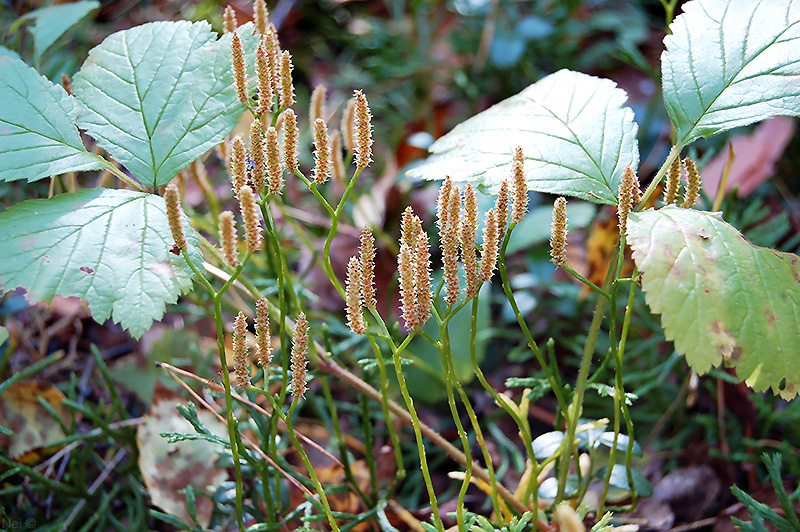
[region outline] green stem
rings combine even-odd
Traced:
[[[404,479],[406,473],[404,467],[402,452],[399,439],[397,434],[390,414],[388,402],[388,390],[389,384],[383,356],[380,348],[375,341],[373,337],[369,336],[368,340],[376,356],[381,384],[380,390],[381,396],[380,402],[390,440],[393,446],[397,467],[397,476]]]
[[[280,391],[280,402],[284,401],[288,391],[289,350],[284,346],[288,346],[288,333],[285,318],[288,314],[288,308],[286,300],[286,290],[289,290],[296,308],[300,308],[299,301],[291,283],[286,262],[282,252],[267,201],[261,206],[267,233],[279,271],[275,272],[277,277],[280,320],[279,321],[279,334],[281,350],[281,361],[282,383]],[[275,432],[271,435],[273,439],[277,438],[277,426],[274,426]]]
[[[517,319],[519,325],[528,343],[529,347],[535,356],[547,378],[556,397],[559,404],[559,407],[565,417],[567,416],[567,406],[561,389],[549,366],[545,361],[536,343],[533,338],[521,313],[510,285],[505,260],[506,251],[511,233],[517,224],[511,224],[506,234],[499,254],[498,265],[501,276],[503,289]]]
[[[610,299],[610,294],[574,270],[568,265],[564,263],[564,265],[559,266],[566,271],[571,275],[599,294],[607,299]]]
[[[130,186],[135,190],[142,192],[153,192],[153,190],[126,175],[110,162],[101,156],[89,153],[91,156],[99,160],[103,164],[104,168],[114,175],[123,182]]]
[[[674,145],[671,149],[666,160],[652,180],[643,194],[641,199],[633,211],[641,211],[646,205],[647,201],[655,191],[658,185],[668,170],[673,161],[678,157],[682,148],[682,145]]]
[[[590,368],[605,310],[608,300],[601,298],[598,302],[588,335],[579,372],[572,403],[570,409],[566,411],[567,429],[563,444],[562,460],[568,461],[560,466],[558,470],[558,484],[557,501],[563,500],[565,493],[566,483],[569,471],[569,461],[573,452],[576,431],[581,412],[586,385]],[[608,272],[603,287],[605,291],[609,290],[615,275],[618,256],[616,253]]]
[[[33,364],[19,371],[0,384],[0,396],[13,384],[18,381],[26,379],[38,373],[38,372],[64,357],[62,352],[56,352]]]
[[[464,478],[459,492],[456,510],[458,527],[461,532],[465,532],[464,509],[464,500],[472,475],[472,456],[468,438],[460,419],[453,390],[453,383],[455,379],[453,367],[451,363],[450,342],[448,326],[448,322],[440,322],[439,326],[441,341],[434,345],[439,350],[444,373],[445,386],[452,417],[456,426],[457,430],[467,462]]]
[[[371,485],[370,496],[373,501],[378,499],[377,492],[378,477],[377,472],[377,466],[374,453],[374,442],[372,432],[372,426],[370,414],[370,410],[367,396],[364,394],[360,394],[360,402],[363,427],[362,426],[364,441],[365,458],[367,462]]]
[[[231,451],[234,467],[236,496],[235,501],[237,522],[240,532],[244,532],[245,528],[243,518],[243,486],[236,433],[238,426],[233,411],[230,379],[226,357],[224,335],[224,327],[222,321],[221,296],[241,271],[249,258],[249,252],[245,257],[241,264],[219,292],[215,292],[214,288],[193,263],[188,253],[184,252],[184,257],[187,263],[212,297],[214,308],[214,315],[217,337],[219,359],[225,393],[226,413]]]
[[[392,352],[395,370],[400,389],[408,411],[411,416],[413,428],[420,457],[420,465],[423,475],[430,500],[432,513],[435,525],[438,532],[445,532],[444,526],[440,516],[437,501],[428,467],[426,454],[421,432],[419,419],[411,397],[408,391],[406,382],[401,365],[400,353],[408,344],[414,336],[414,332],[411,332],[399,347],[395,347],[393,342],[389,342]]]
[[[589,372],[606,305],[608,300],[604,298],[599,300],[594,315],[587,339],[579,372],[572,404],[567,416],[568,422],[566,435],[563,442],[563,451],[560,455],[568,460],[572,453],[577,425],[580,418],[585,390]],[[676,144],[670,151],[666,160],[662,165],[643,195],[635,210],[638,211],[642,210],[672,163],[679,155],[682,148],[682,144]],[[602,289],[608,293],[619,274],[624,248],[624,234],[617,245],[613,260],[608,270]],[[563,467],[559,468],[557,500],[562,500],[565,494],[566,481],[570,467],[566,463]]]
[[[340,459],[343,465],[345,476],[364,503],[370,506],[370,500],[360,487],[353,474],[350,464],[349,452],[340,426],[337,408],[333,399],[327,377],[321,376],[319,380],[321,382],[325,399],[330,412],[331,419],[338,444]]]
[[[291,422],[275,400],[269,392],[252,387],[250,389],[262,395],[268,399],[273,409],[284,422],[293,445],[304,464],[319,496],[330,525],[334,532],[340,532],[326,496],[324,489],[317,476],[315,470],[297,437]],[[300,398],[295,396],[290,407],[290,413],[293,412]]]
[[[605,478],[598,511],[598,515],[602,515],[604,508],[608,488],[615,459],[620,428],[619,414],[621,411],[626,423],[627,434],[629,438],[625,456],[626,469],[631,496],[631,503],[625,508],[632,512],[636,506],[638,497],[633,479],[632,466],[633,446],[634,442],[633,423],[627,405],[622,374],[623,361],[629,327],[635,296],[636,285],[632,283],[625,314],[621,335],[618,348],[614,350],[616,368],[615,389],[614,401],[615,405],[615,432],[613,444],[609,453],[609,469]]]
[[[331,226],[323,248],[323,258],[327,274],[334,287],[343,299],[346,299],[344,287],[333,272],[330,256],[330,250],[334,236],[338,227],[339,219],[345,204],[362,170],[361,168],[357,168],[353,176],[349,182],[335,210],[331,215]]]
[[[502,510],[499,504],[499,498],[497,492],[497,482],[491,456],[485,444],[484,438],[476,417],[462,386],[459,384],[458,389],[469,415],[478,439],[479,444],[482,450],[490,478],[491,496],[496,515],[499,517],[501,524],[504,520]],[[472,304],[470,338],[470,354],[474,370],[480,381],[497,403],[504,407],[508,406],[497,397],[497,393],[488,384],[477,362],[477,319],[479,298],[475,297]],[[520,422],[518,424],[529,459],[533,456],[530,441],[529,431],[525,430]],[[538,520],[538,508],[534,504],[534,522]],[[512,418],[516,418],[515,422],[520,421],[516,413],[512,411]],[[523,500],[523,504],[527,504],[527,500]],[[454,364],[451,356],[450,363]],[[532,463],[536,464],[535,457]]]
[[[333,217],[335,213],[334,209],[324,197],[318,189],[317,185],[309,180],[298,168],[294,173],[308,188],[315,197],[326,210],[328,212],[329,216]]]

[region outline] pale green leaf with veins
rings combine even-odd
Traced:
[[[15,55],[4,52],[0,54],[0,134],[0,181],[9,181],[21,179],[32,181],[68,172],[97,169],[104,166],[103,161],[87,151],[82,142],[78,130],[70,117],[74,107],[74,100],[59,86],[54,84],[26,64]]]
[[[796,255],[754,246],[717,214],[671,207],[631,214],[628,221],[627,240],[633,250],[633,258],[642,275],[642,288],[651,311],[660,315],[667,339],[673,340],[677,351],[685,355],[688,363],[700,374],[721,364],[735,368],[737,376],[757,391],[772,390],[788,400],[800,393],[800,259]]]
[[[233,84],[230,46],[232,35],[228,33],[218,40],[207,22],[151,22],[111,35],[89,53],[89,57],[73,80],[73,91],[80,103],[77,121],[102,147],[150,189],[166,184],[185,166],[220,142],[236,125],[245,108],[238,100]],[[252,93],[255,89],[253,55],[259,41],[251,22],[238,28],[248,59]]]
[[[137,338],[165,313],[165,303],[172,303],[192,286],[192,273],[183,257],[169,252],[174,244],[168,224],[164,199],[156,195],[124,190],[88,189],[47,199],[26,201],[11,207],[0,215],[0,286],[7,291],[19,287],[26,288],[29,301],[50,301],[54,295],[81,297],[88,303],[95,319],[101,323],[111,317]],[[202,263],[196,234],[189,228],[189,220],[184,216],[183,221],[190,253],[197,265]]]
[[[525,174],[530,190],[574,196],[597,203],[616,204],[619,183],[626,165],[637,167],[639,159],[636,122],[632,110],[625,105],[628,96],[611,81],[567,70],[562,70],[544,78],[517,94],[460,124],[430,147],[431,157],[420,166],[408,171],[411,176],[437,180],[449,175],[455,180],[477,182],[495,190],[501,182],[511,176],[512,157],[517,146],[522,147],[525,158]]]
[[[683,147],[699,137],[706,137],[736,127],[743,126],[778,115],[800,116],[800,0],[694,0],[682,6],[683,12],[670,26],[672,33],[665,38],[666,49],[662,54],[662,80],[664,99],[677,135],[677,144]]]

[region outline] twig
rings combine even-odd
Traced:
[[[667,532],[687,532],[701,528],[713,525],[717,522],[717,517],[712,517],[704,519],[678,526],[668,530]]]
[[[100,474],[90,486],[88,490],[89,495],[92,495],[102,484],[111,472],[127,453],[127,451],[123,448],[117,452],[110,462],[108,462]],[[87,499],[81,499],[76,505],[73,510],[64,522],[59,532],[66,532],[72,522],[85,505]]]
[[[187,377],[203,383],[212,388],[218,391],[223,391],[223,387],[215,383],[209,383],[204,379],[190,372],[181,369],[164,362],[156,362],[157,366],[164,367],[165,369],[173,371]],[[339,466],[344,467],[339,459],[324,448],[306,436],[298,432],[298,436],[304,441]],[[240,402],[254,409],[265,416],[270,416],[271,414],[258,404],[252,402],[246,398],[232,392],[231,396]],[[279,419],[281,426],[285,426],[282,420]]]
[[[296,479],[281,468],[267,455],[262,451],[258,445],[241,433],[241,440],[246,443],[258,454],[273,467],[282,474],[285,478],[312,498],[316,499],[316,496]],[[175,375],[169,368],[165,368],[173,379],[174,379],[183,387],[205,408],[215,416],[218,420],[227,426],[227,420],[222,416],[209,404],[203,399],[190,387],[182,380]]]

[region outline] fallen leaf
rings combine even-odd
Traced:
[[[170,432],[188,434],[196,434],[195,430],[178,411],[176,406],[185,400],[157,385],[154,400],[137,431],[137,439],[139,450],[139,467],[153,503],[164,511],[188,523],[192,522],[185,505],[185,496],[178,492],[190,485],[196,490],[213,493],[219,485],[228,479],[227,470],[215,466],[220,446],[204,440],[185,441],[170,443],[159,433]],[[198,410],[198,417],[204,426],[223,439],[227,439],[227,429],[212,413]],[[209,525],[214,505],[210,499],[198,496],[196,500],[197,518],[203,529]]]
[[[23,381],[12,384],[3,394],[0,403],[0,425],[12,430],[14,434],[7,436],[0,434],[0,445],[8,450],[9,457],[23,463],[33,463],[39,460],[41,453],[35,451],[47,451],[51,445],[65,437],[61,428],[40,403],[40,398],[49,403],[61,418],[62,422],[67,423],[69,419],[67,409],[61,404],[65,397],[61,391],[49,384],[40,384],[34,381]]]
[[[783,116],[779,116],[765,121],[755,128],[751,135],[741,135],[733,136],[730,141],[734,154],[726,186],[726,193],[730,192],[738,184],[738,197],[744,197],[774,175],[774,165],[783,153],[794,133],[796,126],[795,119]],[[724,149],[701,170],[703,188],[709,198],[715,198],[723,171],[728,159],[729,149]]]
[[[689,522],[695,521],[709,516],[721,497],[722,484],[717,474],[710,466],[703,464],[675,469],[664,477],[654,486],[652,498],[669,504],[677,520]]]

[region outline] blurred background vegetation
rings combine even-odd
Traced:
[[[430,223],[438,185],[412,181],[403,171],[424,155],[428,144],[460,122],[562,67],[610,78],[626,90],[640,126],[641,177],[645,185],[670,148],[670,125],[659,94],[659,57],[667,23],[661,2],[627,0],[556,0],[338,1],[280,0],[269,8],[284,48],[293,52],[299,116],[306,116],[310,91],[320,83],[328,88],[328,111],[337,115],[354,88],[366,90],[374,116],[377,160],[370,175],[380,192],[359,201],[364,219],[377,223],[388,235],[396,234],[399,214],[408,203]],[[671,511],[670,526],[716,516],[724,529],[724,511],[736,503],[728,488],[735,483],[769,505],[776,501],[760,459],[761,452],[781,452],[787,483],[795,486],[800,470],[800,401],[786,402],[769,394],[755,394],[722,369],[698,378],[664,338],[659,323],[638,298],[624,371],[626,389],[638,397],[631,408],[639,443],[646,447],[641,469],[664,494],[658,511]],[[98,325],[69,305],[29,306],[18,292],[3,295],[0,320],[21,339],[6,345],[0,360],[0,381],[59,349],[73,355],[41,374],[91,412],[107,415],[111,387],[120,386],[124,407],[117,415],[135,417],[147,410],[156,380],[168,382],[151,361],[166,360],[212,378],[215,371],[205,316],[189,298],[170,308],[168,317],[138,344],[113,324]],[[508,264],[517,296],[538,342],[553,337],[564,386],[574,380],[594,301],[549,263],[547,244],[552,197],[533,193],[528,224],[516,231]],[[756,244],[796,253],[800,247],[800,139],[789,135],[784,154],[755,159],[761,182],[742,198],[734,189],[723,202],[724,216]],[[67,31],[36,65],[54,83],[77,72],[89,49],[111,33],[153,20],[207,20],[220,31],[224,4],[216,0],[182,1],[103,0],[98,12]],[[497,283],[483,298],[481,350],[484,371],[496,390],[506,390],[506,383],[530,385],[541,377]],[[613,246],[614,211],[571,200],[571,265],[581,273],[603,277],[604,256]],[[438,355],[419,346],[408,354],[415,361],[412,396],[426,404],[424,417],[454,441],[456,437],[437,379]],[[518,478],[525,464],[512,427],[483,391],[472,383],[476,407],[492,438],[492,452],[498,456],[501,477]],[[329,326],[332,351],[350,364],[371,357],[367,343],[346,333],[337,301],[317,306],[316,318]],[[31,60],[31,39],[19,17],[44,5],[37,1],[1,0],[2,45]],[[358,439],[363,439],[362,414],[380,416],[380,408],[331,382],[342,415]],[[0,505],[8,515],[40,515],[43,501],[30,495],[12,479],[0,481]],[[0,202],[5,207],[26,198],[48,196],[48,180],[32,183],[0,183]],[[408,508],[421,508],[423,496],[412,438],[406,438],[410,480],[399,488]],[[553,429],[555,399],[547,393],[533,401],[530,420],[542,433]],[[689,153],[704,165],[726,149],[727,135],[696,144]],[[601,393],[589,393],[584,414],[588,420],[610,416],[612,401]],[[311,424],[330,427],[323,400],[312,395],[300,414]],[[91,440],[97,453],[112,445],[137,447],[129,432],[119,431]],[[97,379],[94,359],[88,353],[91,344],[98,345],[113,380]],[[430,459],[442,486],[452,465],[433,447]],[[613,363],[597,357],[597,385],[613,380]],[[251,4],[233,1],[240,24],[250,18]],[[72,430],[85,433],[100,425],[88,416]],[[468,354],[457,369],[465,382],[472,380]],[[746,149],[757,153],[776,141],[770,136]],[[454,338],[466,337],[467,319],[455,322]],[[213,182],[224,183],[223,168],[209,165]],[[140,500],[134,482],[119,497]],[[442,499],[454,501],[456,484]],[[391,264],[391,249],[383,249],[383,257]],[[523,389],[512,386],[510,393],[518,398]],[[657,512],[644,501],[642,512]],[[753,127],[732,135],[751,135]],[[679,486],[666,487],[666,477]]]

